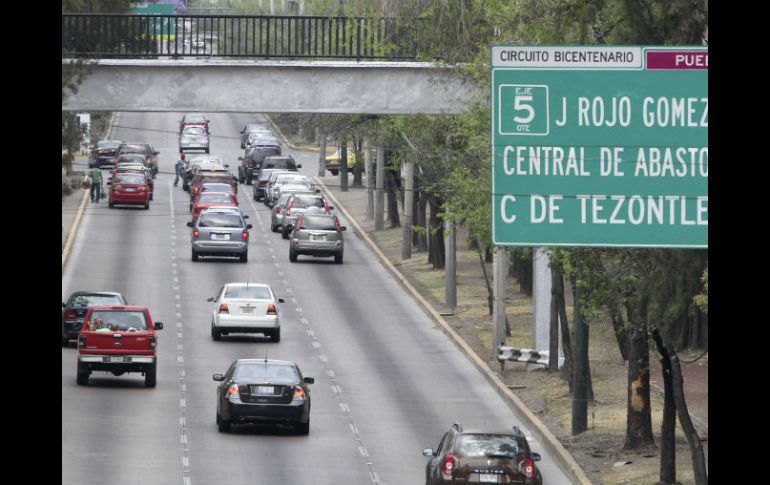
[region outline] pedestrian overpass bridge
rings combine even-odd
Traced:
[[[62,109],[77,111],[160,111],[337,113],[354,114],[455,114],[463,112],[480,89],[473,83],[463,83],[451,75],[451,69],[438,63],[417,61],[423,42],[415,25],[399,25],[391,18],[241,15],[237,16],[178,15],[72,14],[62,13],[62,65],[74,58],[90,59],[89,72],[76,92],[63,99]]]

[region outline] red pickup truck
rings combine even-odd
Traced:
[[[163,328],[162,322],[153,322],[147,308],[138,306],[91,306],[87,311],[78,341],[77,385],[86,385],[92,371],[106,371],[118,376],[128,372],[142,372],[145,377],[145,387],[156,387],[157,360],[156,355],[157,339],[155,331]]]

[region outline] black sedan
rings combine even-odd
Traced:
[[[77,340],[83,323],[86,312],[89,306],[104,305],[127,305],[128,303],[122,294],[117,292],[106,292],[79,291],[72,293],[66,302],[62,302],[62,346],[67,347],[70,340]]]
[[[98,142],[91,150],[89,158],[89,168],[100,167],[103,165],[114,165],[118,147],[123,143],[121,141],[111,140],[103,140]]]
[[[212,379],[221,383],[217,389],[217,408],[216,421],[220,432],[228,432],[233,424],[286,424],[294,426],[300,434],[308,434],[310,423],[310,394],[308,384],[314,383],[314,377],[303,377],[299,367],[293,362],[268,359],[239,359],[233,362],[225,374],[214,374]]]

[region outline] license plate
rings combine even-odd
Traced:
[[[273,393],[273,386],[258,386],[257,390],[258,394],[263,395],[272,395]]]
[[[137,189],[133,187],[126,187],[123,189],[127,192],[133,192]]]
[[[326,239],[326,236],[322,234],[318,235],[311,234],[311,240],[316,241],[322,241]]]
[[[124,356],[109,356],[105,357],[105,362],[120,363],[124,362],[125,361],[127,362],[128,360],[124,360]]]
[[[230,238],[230,234],[212,234],[212,240],[229,240]]]
[[[254,313],[254,308],[256,307],[248,306],[244,306],[246,307],[241,307],[241,313],[246,313],[250,314]]]
[[[480,483],[498,483],[498,475],[490,474],[480,474],[479,479]]]

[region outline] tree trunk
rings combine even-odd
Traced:
[[[663,416],[661,428],[660,447],[660,484],[672,484],[676,483],[676,450],[675,441],[676,409],[673,397],[673,385],[671,371],[670,355],[663,341],[657,328],[655,328],[652,335],[657,345],[658,351],[661,356],[660,360],[662,371],[664,387],[664,395]]]
[[[574,365],[572,345],[566,310],[564,291],[563,273],[551,267],[552,275],[552,290],[553,300],[557,303],[562,339],[562,349],[565,359],[564,364],[562,368],[561,377],[567,381],[569,385],[569,392],[573,393],[573,369]]]
[[[353,175],[353,180],[352,187],[361,188],[363,187],[363,181],[364,163],[362,149],[362,141],[360,137],[354,137],[351,148],[355,156],[356,161],[352,169]]]
[[[625,324],[620,311],[616,306],[609,309],[610,316],[614,331],[621,355],[624,361],[629,361],[628,355],[629,353],[628,346],[628,333],[624,326]]]
[[[552,286],[550,308],[549,337],[549,354],[548,373],[554,373],[558,371],[558,359],[559,355],[558,348],[559,316],[558,305],[554,296],[553,285]]]
[[[708,481],[704,454],[701,442],[697,433],[691,421],[684,396],[683,387],[683,381],[680,364],[676,352],[672,351],[670,359],[671,363],[674,399],[676,403],[677,414],[691,451],[694,475],[696,485],[707,485]]]
[[[520,291],[532,297],[533,292],[533,263],[532,254],[531,252],[525,257],[514,255],[511,256],[511,267],[509,275],[515,278],[519,284],[520,288]]]
[[[417,226],[427,229],[426,218],[427,202],[427,198],[425,193],[422,189],[420,177],[416,177],[415,184],[420,184],[419,189],[416,189],[415,195],[419,197],[415,205],[417,212],[415,220]],[[417,251],[428,251],[428,243],[427,234],[423,232],[419,232],[415,231],[416,242],[415,242]]]
[[[490,247],[487,247],[485,251],[485,262],[488,263],[493,263],[493,255],[492,251]]]
[[[400,219],[398,209],[398,196],[397,191],[401,182],[396,171],[389,169],[385,169],[385,188],[387,195],[387,207],[388,217],[390,224],[390,228],[395,228],[400,227]]]
[[[429,262],[431,262],[433,269],[443,269],[445,266],[445,252],[443,226],[443,221],[438,218],[438,214],[442,212],[441,207],[441,201],[436,197],[432,195],[429,197],[430,217],[429,223],[430,227],[429,232],[430,236],[429,251]]]
[[[635,327],[628,331],[628,337],[629,343],[628,348],[629,354],[627,379],[628,383],[627,396],[627,426],[624,450],[632,450],[654,445],[651,419],[650,398],[649,349],[646,332],[641,328],[646,311],[642,310],[636,313],[627,305],[628,318]]]
[[[494,296],[492,286],[487,273],[484,258],[483,258],[481,249],[477,246],[476,251],[479,257],[481,267],[484,277],[488,293],[488,302],[489,316],[493,316],[493,312]]]

